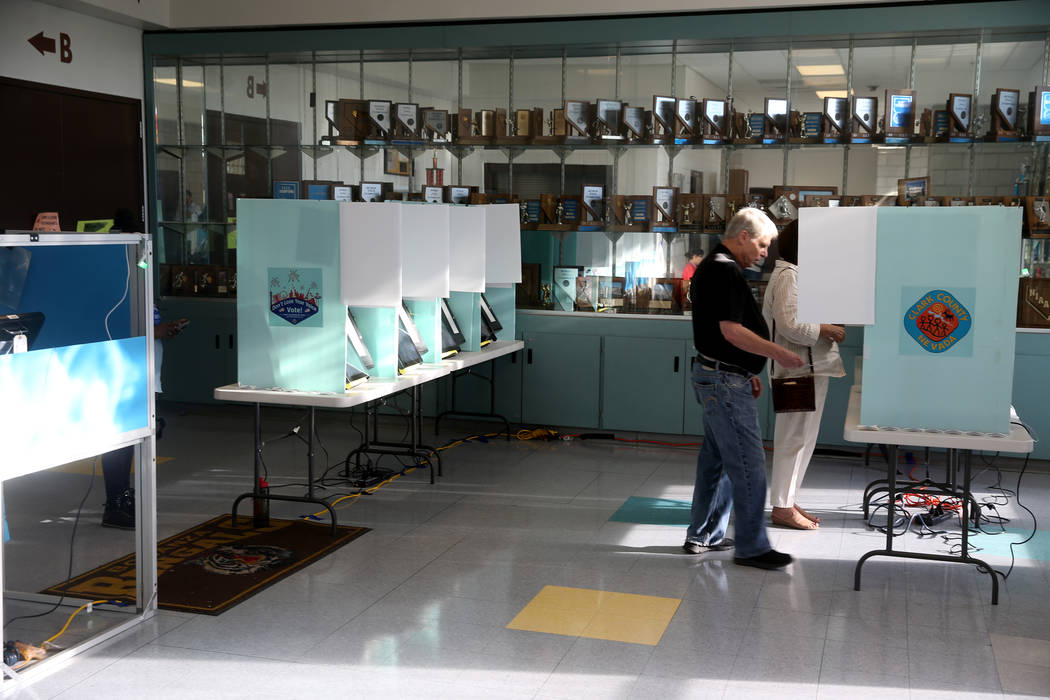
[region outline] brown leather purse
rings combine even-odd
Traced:
[[[808,412],[815,411],[815,379],[811,348],[807,348],[809,356],[810,374],[796,377],[771,378],[771,395],[775,413]],[[775,343],[775,320],[773,326],[773,337]]]

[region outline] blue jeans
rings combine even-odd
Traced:
[[[766,531],[764,512],[766,493],[766,476],[765,455],[758,420],[757,403],[752,395],[750,379],[741,375],[719,370],[705,370],[698,361],[693,367],[693,384],[697,399],[703,410],[704,439],[698,457],[690,525],[687,532],[687,540],[710,545],[718,544],[725,535],[731,511],[735,514],[735,550],[738,557],[758,556],[771,550]]]

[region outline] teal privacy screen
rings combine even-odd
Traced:
[[[1020,252],[1020,207],[885,207],[878,210],[875,285],[875,325],[865,329],[861,424],[909,428],[1008,433],[1013,375],[1017,286]]]
[[[238,205],[238,293],[237,297],[238,381],[241,385],[302,391],[345,392],[345,308],[340,299],[340,215],[337,201],[283,200],[239,200]]]

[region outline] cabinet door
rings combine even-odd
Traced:
[[[683,432],[684,387],[683,376],[689,369],[685,342],[679,339],[641,338],[607,336],[604,345],[602,427],[607,429],[679,434]]]
[[[525,336],[525,353],[523,404],[524,422],[544,425],[595,428],[599,424],[600,336],[538,333]]]
[[[213,391],[216,387],[236,382],[236,337],[235,306],[225,301],[183,300],[168,298],[158,303],[158,308],[166,321],[187,318],[191,322],[178,336],[164,342],[162,372],[163,398],[171,401],[206,403],[214,402]]]

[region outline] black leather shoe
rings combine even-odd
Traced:
[[[772,570],[781,568],[791,563],[794,559],[788,554],[779,552],[771,549],[763,554],[751,557],[734,557],[734,563],[743,566],[750,566],[763,569]]]

